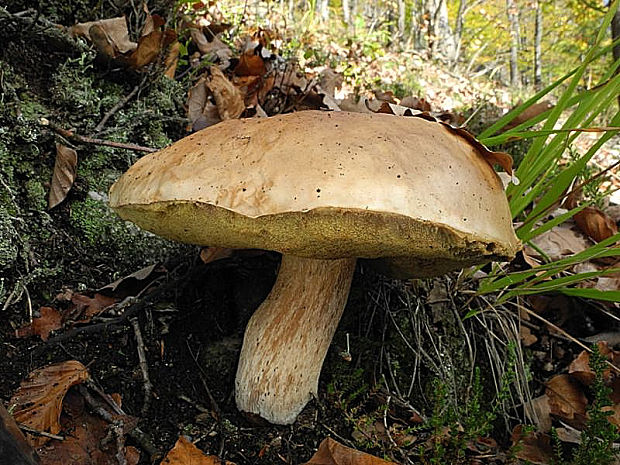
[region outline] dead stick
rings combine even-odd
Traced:
[[[136,427],[126,433],[130,436],[148,453],[152,462],[153,462],[162,456],[161,452],[154,446],[147,434],[143,432],[140,428]],[[96,414],[109,423],[113,425],[117,421],[110,412],[105,409],[100,403],[95,400],[86,387],[79,385],[78,389],[80,393],[84,398],[86,402]],[[120,407],[116,406],[115,411],[118,415],[127,415]],[[105,399],[108,404],[115,403],[110,399]],[[102,395],[101,390],[98,394]]]
[[[58,126],[43,117],[40,121],[41,125],[48,127],[58,134],[73,141],[87,144],[107,146],[117,148],[139,151],[141,152],[152,153],[157,151],[157,149],[151,148],[129,143],[123,143],[88,137],[76,134],[73,131],[67,130]]]
[[[99,134],[102,130],[107,122],[111,117],[128,103],[138,92],[145,81],[147,77],[145,77],[140,84],[136,85],[130,93],[125,97],[121,100],[104,115],[102,119],[97,125],[94,130],[95,134]]]
[[[203,369],[199,362],[197,356],[193,352],[190,345],[188,340],[186,340],[186,344],[188,348],[190,354],[196,365],[198,369],[198,373],[206,393],[208,397],[215,415],[218,422],[221,422],[222,415],[218,405],[210,390],[206,381],[206,374]]]
[[[50,438],[52,439],[64,441],[66,437],[42,431],[37,430],[20,423],[18,423],[18,427],[23,431],[28,433],[32,435]]]
[[[142,374],[143,379],[144,399],[143,406],[141,410],[141,415],[146,416],[150,405],[153,386],[150,380],[148,368],[148,364],[145,353],[144,344],[138,319],[137,317],[129,319],[135,335],[139,360],[139,364]]]
[[[116,457],[119,465],[127,465],[127,461],[125,451],[125,436],[123,433],[123,428],[119,425],[112,425],[112,430],[116,438],[116,446],[117,448]]]

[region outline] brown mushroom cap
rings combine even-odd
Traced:
[[[440,124],[413,117],[361,113],[304,111],[270,118],[226,121],[198,132],[158,152],[141,158],[110,190],[110,204],[123,218],[164,237],[188,243],[236,248],[262,248],[297,256],[330,259],[352,257],[372,258],[389,257],[389,268],[408,276],[429,276],[491,260],[512,258],[520,246],[513,230],[510,212],[500,179],[477,147]]]

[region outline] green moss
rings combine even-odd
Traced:
[[[0,270],[9,267],[17,258],[18,254],[17,233],[13,226],[11,217],[5,208],[0,207]]]
[[[25,184],[25,188],[27,197],[27,201],[28,205],[31,209],[38,210],[45,210],[47,203],[47,194],[45,189],[40,181],[35,179],[29,179]]]

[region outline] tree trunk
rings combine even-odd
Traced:
[[[329,19],[329,0],[317,0],[317,5],[320,5],[320,17],[323,22],[327,22]]]
[[[405,0],[398,0],[398,9],[399,13],[398,18],[398,34],[401,44],[403,43],[406,35],[406,5]]]
[[[288,0],[288,16],[290,21],[293,22],[294,20],[294,14],[295,4],[294,0]]]
[[[537,0],[536,5],[535,30],[535,44],[534,51],[535,49],[534,60],[534,83],[536,90],[540,90],[542,87],[542,74],[541,51],[541,45],[543,29],[543,23],[542,0]]]
[[[437,53],[441,54],[444,58],[452,58],[455,50],[454,37],[448,19],[448,12],[445,0],[427,0],[427,13],[430,17],[428,29],[428,42],[429,52],[431,56]]]
[[[520,87],[520,79],[518,65],[518,56],[520,40],[519,23],[518,8],[515,0],[506,0],[507,14],[510,26],[511,41],[510,54],[510,82],[513,87]]]
[[[350,15],[350,11],[349,0],[342,0],[343,18],[344,23],[348,25],[350,25],[350,19],[351,21]]]
[[[464,18],[464,14],[467,6],[467,0],[460,0],[458,9],[457,14],[455,26],[455,49],[453,57],[453,61],[455,65],[458,61],[460,53],[462,34]]]

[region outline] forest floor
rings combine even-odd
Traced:
[[[10,398],[43,367],[76,359],[89,370],[89,391],[121,395],[125,431],[110,442],[108,426],[90,426],[91,434],[76,426],[88,410],[71,389],[57,433],[78,444],[63,456],[56,440],[38,444],[43,463],[124,463],[116,455],[119,450],[126,454],[126,463],[145,463],[164,456],[184,434],[201,450],[237,464],[300,464],[310,460],[325,437],[398,463],[518,463],[519,457],[539,464],[548,459],[549,440],[522,442],[514,426],[533,422],[535,415],[523,407],[546,393],[548,380],[564,372],[583,350],[572,338],[585,343],[607,341],[612,348],[617,320],[604,305],[562,297],[543,297],[522,303],[546,315],[549,325],[505,307],[464,320],[464,314],[482,304],[469,298],[476,282],[457,273],[431,280],[402,281],[386,279],[361,263],[357,268],[347,307],[323,367],[318,393],[292,426],[257,425],[236,410],[234,398],[234,380],[243,331],[251,314],[269,292],[278,272],[279,256],[273,252],[205,250],[168,243],[117,219],[106,204],[109,185],[142,154],[126,148],[127,143],[157,149],[213,122],[214,108],[223,114],[218,98],[197,101],[202,68],[191,69],[193,48],[172,77],[162,77],[162,60],[134,69],[117,56],[103,56],[87,40],[73,38],[53,24],[72,25],[60,12],[39,17],[16,4],[0,15],[0,38],[6,45],[0,52],[0,182],[0,397],[11,412]],[[474,133],[500,116],[520,98],[494,81],[463,78],[447,66],[414,52],[356,59],[356,66],[366,67],[363,86],[353,80],[331,87],[329,67],[295,63],[273,56],[268,63],[276,77],[271,83],[255,57],[258,38],[221,60],[232,60],[226,75],[245,92],[245,110],[259,106],[267,113],[328,108],[336,98],[356,91],[382,102],[401,103],[405,97],[416,97],[418,107],[457,124],[466,124]],[[77,151],[77,174],[69,175],[69,190],[51,176],[66,149]],[[620,158],[617,140],[602,150],[600,164]],[[561,427],[572,434],[584,425],[584,416],[575,415]],[[60,205],[48,208],[48,191],[59,188]],[[260,68],[262,86],[251,88],[254,67]],[[324,53],[339,56],[350,52],[334,45]],[[126,147],[102,146],[91,139],[103,139]],[[230,95],[213,85],[210,95]],[[515,159],[527,144],[514,144]],[[400,83],[405,70],[416,79]],[[81,21],[102,19],[82,12]],[[478,412],[479,424],[466,421]],[[146,436],[129,433],[137,426]],[[544,409],[537,414],[551,421]],[[239,71],[244,59],[247,73]]]

